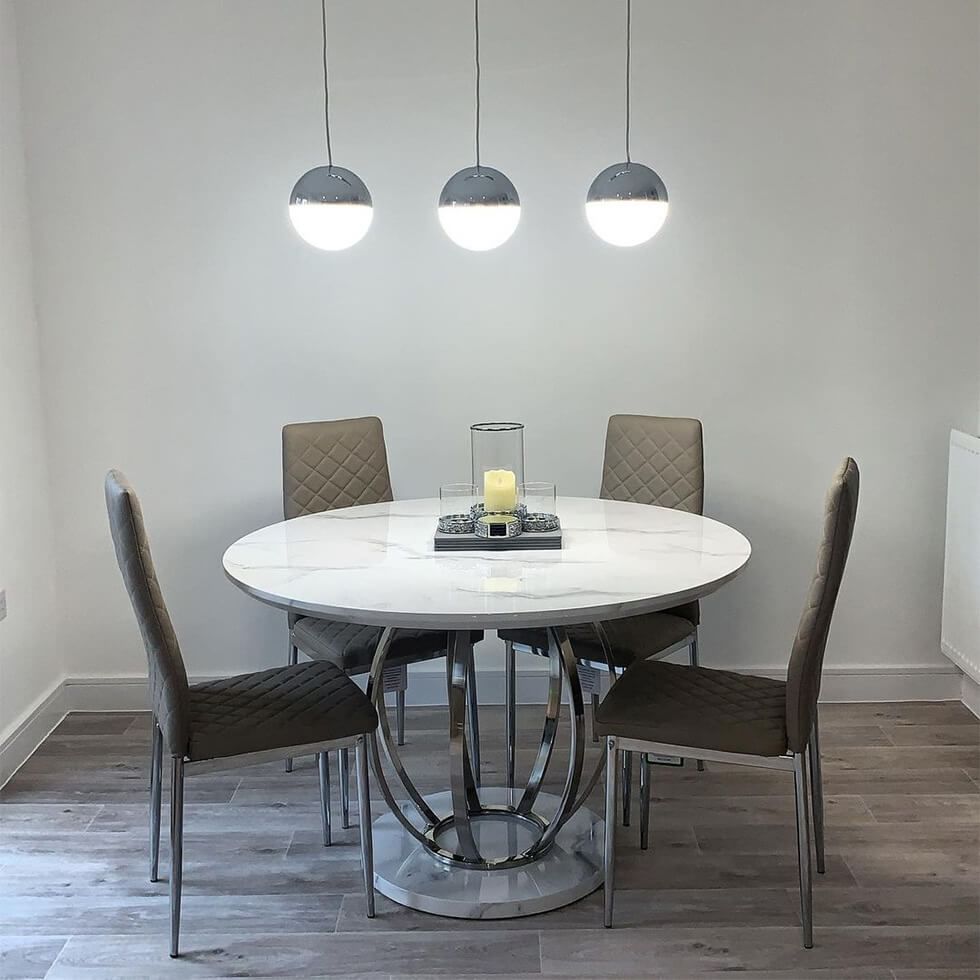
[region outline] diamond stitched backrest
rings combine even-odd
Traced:
[[[704,482],[702,425],[697,419],[630,415],[613,415],[608,422],[600,497],[668,507],[701,514],[703,510]],[[696,626],[700,620],[699,603],[694,601],[669,610],[672,614],[687,618]]]
[[[125,476],[117,470],[110,470],[105,479],[105,496],[111,533],[117,559],[142,636],[148,660],[148,676],[152,708],[162,732],[167,753],[183,757],[186,752],[189,736],[189,696],[187,675],[174,629],[159,584],[152,559],[139,500]]]
[[[288,424],[282,430],[283,452],[283,506],[286,519],[343,507],[389,501],[393,500],[382,424],[379,418],[368,417],[331,421]]]
[[[613,415],[608,422],[600,496],[607,499],[624,500],[673,508],[699,514],[703,511],[704,482],[702,425],[697,419],[626,415]]]
[[[832,617],[849,551],[856,515],[860,482],[858,466],[852,458],[846,458],[838,469],[826,498],[823,536],[818,553],[817,564],[809,590],[791,655],[787,677],[786,723],[789,748],[798,753],[806,746],[812,726],[820,687],[823,660]]]

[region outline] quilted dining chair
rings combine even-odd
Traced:
[[[318,761],[323,845],[331,843],[328,751],[353,747],[356,751],[362,860],[369,918],[374,916],[373,855],[366,740],[378,725],[375,709],[358,687],[335,664],[311,662],[249,673],[190,685],[179,645],[154,568],[139,500],[124,475],[113,469],[105,478],[105,497],[115,553],[142,636],[148,660],[148,675],[153,714],[150,811],[150,881],[158,881],[163,753],[169,757],[171,773],[170,840],[170,956],[178,956],[182,882],[184,776],[277,761],[297,751],[316,755]]]
[[[282,430],[283,507],[286,520],[341,508],[393,501],[382,421],[376,417],[358,418],[288,424]],[[297,664],[299,651],[312,659],[337,664],[347,675],[369,674],[381,628],[289,614],[289,664]],[[446,656],[448,633],[404,628],[394,635],[383,677],[384,690],[396,694],[396,738],[399,745],[405,741],[405,701],[409,665]],[[479,730],[475,672],[471,671],[468,704],[474,768],[479,773]],[[342,826],[349,826],[349,755],[346,749],[340,752]],[[482,632],[473,632],[474,643],[482,638]],[[292,759],[286,759],[286,770],[292,770]]]
[[[698,419],[636,415],[613,415],[608,420],[600,493],[602,498],[671,508],[697,514],[703,513],[704,487],[702,424]],[[662,658],[686,648],[691,665],[698,665],[698,630],[700,612],[697,600],[665,611],[629,617],[600,625],[611,647],[615,667],[623,670],[639,658]],[[546,630],[501,630],[498,635],[505,641],[507,692],[506,728],[508,785],[513,785],[516,740],[514,698],[515,651],[545,653],[548,647]],[[591,686],[593,718],[598,707],[601,672],[607,668],[607,661],[595,624],[569,626],[568,633],[575,655],[589,670],[583,672],[583,681]],[[630,824],[632,773],[632,753],[623,752],[623,824]],[[642,755],[640,765],[641,794],[648,782],[648,759]],[[703,760],[697,760],[698,770],[703,769]]]
[[[812,579],[792,649],[785,681],[727,671],[638,659],[612,687],[600,705],[595,721],[600,734],[606,738],[605,926],[612,926],[615,853],[615,807],[618,752],[631,751],[697,757],[719,762],[789,771],[794,773],[802,923],[804,947],[812,947],[812,884],[810,860],[810,816],[812,808],[817,872],[825,871],[823,796],[817,708],[825,649],[853,533],[859,494],[859,471],[854,459],[847,458],[836,473],[826,499],[823,534]],[[813,805],[808,804],[807,769]],[[644,809],[649,814],[649,782]]]

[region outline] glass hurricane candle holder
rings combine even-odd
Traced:
[[[528,482],[521,485],[520,493],[523,510],[521,517],[524,531],[539,532],[557,530],[559,526],[556,503],[556,488],[553,483],[541,482]]]
[[[441,486],[439,491],[440,503],[440,511],[437,529],[445,533],[458,534],[473,533],[474,529],[472,509],[476,498],[476,489],[472,483],[454,483]]]
[[[522,423],[508,422],[487,422],[471,425],[472,482],[476,489],[478,512],[481,508],[487,513],[515,513],[518,505],[518,486],[524,482],[524,427]]]

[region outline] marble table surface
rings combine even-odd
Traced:
[[[318,617],[367,625],[445,629],[525,627],[608,620],[666,608],[710,594],[737,574],[749,559],[751,546],[742,534],[723,523],[680,511],[619,501],[562,496],[557,503],[564,536],[561,551],[485,552],[434,552],[433,540],[439,505],[436,499],[410,500],[340,509],[277,523],[244,536],[228,548],[222,560],[227,575],[247,593],[271,605]]]

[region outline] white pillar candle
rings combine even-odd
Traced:
[[[509,470],[487,470],[484,475],[484,506],[486,512],[512,512],[516,510],[517,502],[516,476],[514,472]]]

